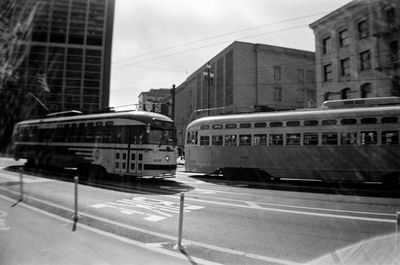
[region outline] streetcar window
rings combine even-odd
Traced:
[[[241,123],[239,127],[242,128],[251,128],[251,123]]]
[[[387,145],[395,145],[399,144],[399,132],[397,131],[382,131],[382,144]]]
[[[235,124],[226,124],[225,127],[227,129],[232,129],[237,128],[237,125]]]
[[[357,122],[357,120],[355,119],[342,119],[341,122],[341,124],[346,125],[356,124]]]
[[[281,122],[271,122],[270,125],[270,127],[282,127],[283,125],[283,123]]]
[[[314,126],[318,125],[319,121],[318,123],[318,120],[305,120],[303,124],[305,125],[303,126]]]
[[[115,128],[114,133],[114,142],[117,143],[125,143],[126,141],[127,132],[126,127],[121,127],[121,126],[119,127],[113,127]],[[89,141],[93,142],[94,140],[94,130],[89,128],[87,136],[87,141]]]
[[[332,120],[334,119],[330,120],[322,120],[322,125],[328,126],[331,125],[336,125],[337,124],[337,120]]]
[[[255,146],[260,145],[267,145],[267,135],[265,134],[256,134],[255,136],[254,134],[254,138],[253,142]]]
[[[213,135],[212,138],[212,145],[223,145],[223,139],[222,135]]]
[[[216,124],[212,125],[212,128],[215,129],[222,129],[223,127],[223,125],[221,124]]]
[[[397,117],[383,117],[381,120],[382,123],[397,123],[398,119]]]
[[[207,147],[210,143],[210,137],[208,136],[200,136],[200,145],[207,145]]]
[[[322,144],[325,145],[337,145],[338,143],[338,134],[335,132],[323,132],[322,135]]]
[[[106,128],[103,132],[103,142],[106,143],[112,143],[112,128]]]
[[[103,126],[103,123],[101,122],[96,122],[95,126],[98,127]]]
[[[301,126],[300,125],[300,121],[287,121],[286,124],[286,126],[291,127]]]
[[[84,142],[93,143],[94,141],[94,134],[95,132],[93,128],[87,128],[85,136]],[[117,135],[121,136],[121,132],[118,132]],[[118,138],[117,142],[120,143],[119,139]]]
[[[94,125],[94,123],[92,122],[88,122],[87,125],[87,127],[93,127]]]
[[[301,135],[300,133],[292,133],[290,134],[286,134],[286,145],[300,145],[300,141]]]
[[[341,145],[357,145],[357,132],[344,132],[342,133],[341,134]]]
[[[361,124],[373,124],[377,123],[377,119],[375,118],[362,118],[361,120]]]
[[[303,144],[306,145],[318,145],[318,133],[304,133],[303,138]]]
[[[283,145],[283,135],[281,134],[271,134],[269,138],[270,140],[270,144],[271,146],[276,145]]]
[[[237,144],[237,135],[225,135],[225,146],[236,146]]]
[[[254,126],[255,128],[259,128],[266,127],[267,124],[265,122],[261,122],[259,123],[255,123]]]
[[[239,135],[239,143],[240,147],[242,145],[251,145],[251,135],[249,134],[245,134],[247,135]]]
[[[168,145],[175,145],[176,140],[175,131],[176,130],[170,129],[166,129],[154,127],[151,127],[151,129],[149,135],[148,142],[149,144]],[[197,136],[198,132],[195,132],[196,139],[195,140],[195,144],[197,144]]]
[[[200,129],[203,130],[209,130],[210,129],[210,125],[201,125]]]
[[[375,131],[364,131],[362,132],[361,133],[361,145],[370,145],[377,144],[377,132]]]
[[[105,126],[108,127],[113,126],[114,122],[113,124],[113,121],[107,121],[106,123],[105,121]]]

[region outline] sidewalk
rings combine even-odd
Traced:
[[[7,197],[0,195],[0,265],[49,264],[170,264],[192,264],[182,253],[169,251],[108,233],[78,223],[77,229],[74,233],[72,229],[73,225],[72,220],[67,220],[23,203],[17,203]]]

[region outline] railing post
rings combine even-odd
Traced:
[[[183,223],[183,219],[184,201],[184,192],[181,192],[180,195],[180,205],[179,220],[178,237],[178,248],[181,249],[182,249],[182,237]]]
[[[73,231],[76,231],[76,228],[79,217],[78,216],[78,186],[79,178],[80,177],[76,176],[74,178],[74,199],[75,197],[74,204],[74,208],[75,212],[73,218],[74,223],[73,226]]]
[[[23,190],[23,172],[22,174],[23,169],[21,168],[19,173],[20,175],[20,201],[23,201],[23,195],[24,197]]]
[[[400,212],[397,212],[396,217],[396,226],[395,243],[395,258],[397,258],[397,256],[400,256],[400,249],[399,251],[400,243]]]

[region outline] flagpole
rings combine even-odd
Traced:
[[[28,94],[32,97],[45,109],[46,109],[47,112],[49,112],[49,108],[38,98],[34,95],[32,94],[34,93],[28,92]]]

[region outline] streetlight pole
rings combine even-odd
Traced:
[[[207,113],[209,117],[210,115],[210,107],[211,109],[210,100],[210,93],[212,81],[214,77],[214,73],[212,72],[211,71],[211,64],[207,62],[205,71],[203,73],[207,82],[207,93],[208,91],[207,100]]]

